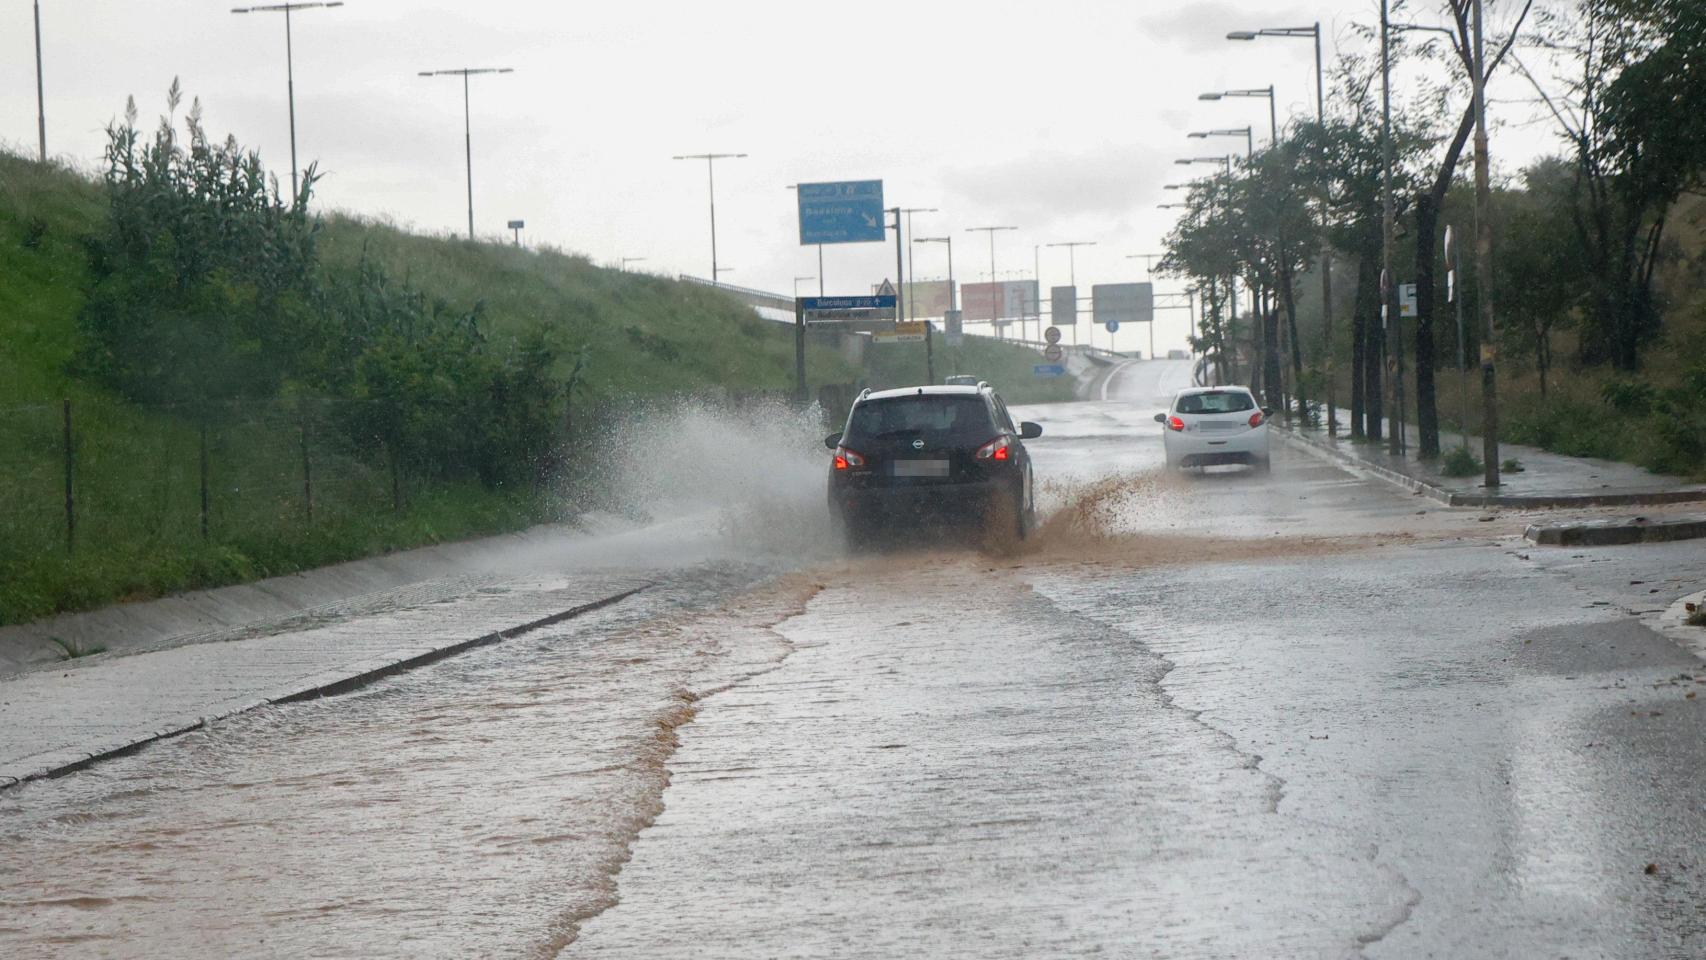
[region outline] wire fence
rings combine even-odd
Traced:
[[[279,538],[297,539],[318,529],[402,511],[415,493],[453,481],[477,482],[473,475],[439,469],[432,475],[415,474],[377,437],[361,437],[358,424],[373,421],[374,401],[295,399],[210,406],[142,405],[98,398],[0,408],[0,558],[27,559],[53,552],[75,556],[127,546],[173,549],[212,543],[253,544]],[[560,496],[584,473],[603,426],[620,414],[619,408],[581,403],[558,426],[549,451],[526,469],[536,471],[535,493],[551,485]],[[739,405],[782,398],[786,390],[719,394],[719,402]]]

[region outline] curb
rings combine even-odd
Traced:
[[[405,672],[480,647],[487,646],[608,607],[647,589],[654,584],[648,582],[615,594],[512,627],[393,660],[376,660],[354,666],[355,672],[335,671],[307,677],[304,683],[221,712],[180,719],[150,733],[86,750],[77,748],[33,759],[34,769],[0,772],[0,792],[32,780],[50,779],[81,770],[103,760],[133,753],[146,745],[200,729],[206,724],[270,705],[297,702],[345,693],[394,674]]]
[[[1524,538],[1538,545],[1575,546],[1595,546],[1666,542],[1706,537],[1706,515],[1650,520],[1643,517],[1625,518],[1564,524],[1531,524],[1525,529]]]
[[[1278,427],[1282,434],[1293,445],[1347,467],[1379,478],[1448,506],[1527,508],[1533,509],[1617,506],[1654,506],[1682,503],[1706,502],[1706,488],[1637,493],[1531,495],[1469,494],[1454,491],[1381,465],[1370,463],[1326,444],[1300,435],[1290,428]]]
[[[1706,589],[1679,598],[1662,613],[1642,619],[1645,625],[1672,640],[1684,649],[1706,661],[1706,628],[1692,627],[1686,624],[1687,608],[1690,604],[1698,605],[1706,602]]]

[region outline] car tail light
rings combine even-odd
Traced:
[[[1250,416],[1248,423],[1251,428],[1259,427],[1264,421],[1264,414],[1259,409]]]
[[[992,440],[978,449],[975,454],[975,458],[981,460],[987,460],[1006,461],[1010,459],[1013,440],[1010,436],[1004,435]]]
[[[834,461],[834,469],[839,471],[848,469],[852,467],[865,467],[865,459],[861,454],[844,447],[838,447],[835,452]]]
[[[1182,432],[1185,427],[1183,420],[1177,416],[1172,416],[1167,420],[1167,425],[1170,430]]]

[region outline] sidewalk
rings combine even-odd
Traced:
[[[1339,437],[1329,437],[1324,429],[1285,428],[1282,433],[1293,443],[1356,470],[1366,472],[1450,506],[1533,508],[1627,506],[1706,502],[1706,485],[1688,483],[1678,478],[1654,474],[1638,466],[1611,461],[1565,456],[1522,445],[1500,444],[1500,460],[1516,459],[1524,469],[1518,472],[1501,471],[1501,486],[1494,492],[1482,485],[1482,475],[1458,478],[1442,476],[1438,462],[1422,462],[1415,454],[1417,435],[1414,424],[1407,425],[1408,452],[1400,457],[1389,454],[1386,439],[1378,443],[1352,442],[1348,436],[1349,414],[1341,409]],[[1444,453],[1463,442],[1461,433],[1441,431],[1441,448]],[[1480,460],[1481,438],[1470,436],[1469,449]]]
[[[614,604],[649,585],[636,577],[585,576],[520,579],[481,588],[459,598],[351,618],[316,627],[222,642],[203,642],[123,656],[76,661],[0,679],[0,790],[31,779],[56,775],[258,706],[347,691],[377,678],[556,623]]]

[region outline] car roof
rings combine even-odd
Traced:
[[[981,386],[944,385],[931,385],[889,389],[878,391],[874,391],[862,397],[860,401],[878,400],[909,396],[923,395],[927,396],[944,395],[976,396],[985,388]]]
[[[1226,385],[1224,386],[1202,387],[1187,388],[1180,390],[1175,394],[1175,398],[1186,396],[1227,392],[1238,392],[1253,395],[1253,391],[1247,387],[1239,385]]]

